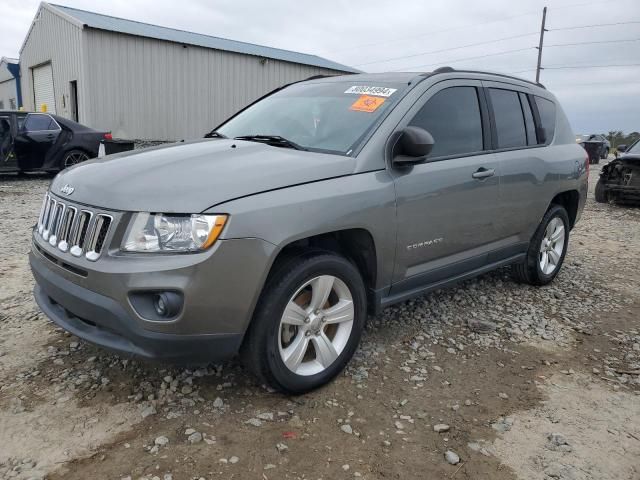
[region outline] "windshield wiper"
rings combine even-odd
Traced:
[[[224,139],[229,138],[215,130],[208,133],[203,137],[206,138],[220,138]]]
[[[274,146],[294,149],[299,150],[307,151],[307,149],[301,146],[296,143],[285,138],[281,136],[273,135],[248,135],[244,136],[233,137],[238,140],[252,141],[264,143]]]

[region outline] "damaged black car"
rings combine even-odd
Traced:
[[[604,203],[611,202],[640,205],[640,139],[628,147],[621,145],[617,148],[619,152],[623,152],[620,157],[603,166],[595,191],[595,198],[597,202]]]

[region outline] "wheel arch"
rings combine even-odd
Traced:
[[[570,223],[570,228],[573,228],[577,219],[580,200],[580,193],[576,190],[570,190],[557,193],[551,201],[549,207],[553,205],[559,205],[565,208],[568,214]]]
[[[281,247],[276,254],[269,271],[265,284],[279,267],[293,258],[317,251],[331,252],[343,256],[353,263],[361,274],[366,289],[368,309],[373,312],[375,297],[375,292],[379,274],[379,254],[372,234],[366,228],[351,228],[327,232],[293,240]]]

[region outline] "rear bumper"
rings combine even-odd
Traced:
[[[172,363],[195,364],[228,359],[236,354],[242,341],[243,335],[238,333],[212,334],[199,334],[193,335],[161,333],[141,329],[122,306],[111,298],[104,296],[73,283],[49,269],[43,260],[30,253],[31,268],[37,283],[34,292],[35,299],[42,311],[55,323],[64,329],[85,340],[120,354],[140,356],[147,359],[162,360]]]

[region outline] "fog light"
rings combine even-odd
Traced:
[[[154,299],[154,306],[157,314],[162,317],[166,316],[167,312],[167,307],[164,294],[157,294]]]
[[[173,292],[163,292],[157,293],[153,296],[153,305],[156,313],[159,317],[168,318],[176,316],[180,311],[182,303],[181,296]]]

